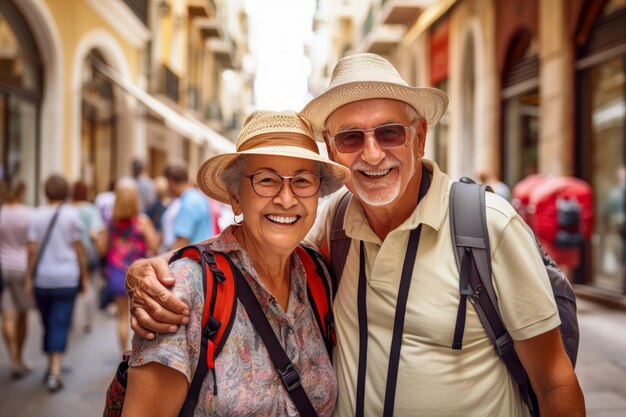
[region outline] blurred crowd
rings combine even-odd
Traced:
[[[157,255],[216,235],[234,220],[229,206],[210,199],[200,192],[190,180],[185,166],[169,165],[163,175],[153,179],[145,174],[143,162],[135,159],[132,163],[132,176],[120,178],[110,184],[109,190],[93,196],[88,184],[80,180],[70,185],[62,175],[50,175],[44,185],[45,202],[36,208],[25,204],[26,188],[23,182],[16,179],[0,189],[0,276],[1,290],[0,307],[3,339],[9,354],[8,368],[12,379],[20,379],[33,370],[23,353],[27,334],[27,314],[30,308],[37,308],[43,325],[42,346],[49,364],[44,373],[44,384],[52,393],[63,387],[61,367],[70,331],[92,332],[95,312],[100,308],[117,317],[117,342],[122,352],[129,348],[129,302],[125,287],[125,274],[129,265],[136,259]],[[0,368],[7,368],[2,360]]]

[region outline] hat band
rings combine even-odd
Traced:
[[[267,133],[265,134],[261,134],[251,139],[246,141],[239,146],[238,151],[239,152],[265,147],[278,146],[286,146],[303,148],[313,152],[319,155],[319,151],[315,141],[308,136],[295,133]]]

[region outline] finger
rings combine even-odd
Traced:
[[[127,271],[126,280],[126,285],[132,304],[137,307],[142,307],[149,304],[153,300],[172,313],[178,315],[189,315],[189,310],[187,305],[176,297],[156,278],[160,275],[162,277],[169,274],[172,280],[171,271],[165,260],[157,259],[142,260],[134,262]],[[153,306],[147,312],[158,311]],[[181,323],[180,319],[174,323]],[[160,317],[155,317],[158,321]]]
[[[178,330],[178,326],[173,324],[159,321],[156,320],[149,314],[144,310],[140,308],[138,308],[133,311],[133,316],[136,320],[137,326],[143,329],[147,333],[151,332],[158,333],[174,333]],[[132,319],[131,322],[132,325]]]
[[[138,306],[142,308],[154,321],[164,323],[177,325],[180,324],[187,324],[189,320],[188,316],[189,312],[187,305],[183,303],[184,307],[184,314],[171,311],[162,306],[167,303],[165,303],[162,297],[169,297],[176,298],[168,290],[167,292],[156,294],[150,294],[150,298],[147,299],[146,302]]]
[[[149,259],[151,265],[154,270],[154,272],[161,283],[166,286],[170,286],[174,284],[175,280],[171,270],[168,263],[164,259],[160,258]]]
[[[144,285],[144,289],[147,294],[165,309],[170,311],[168,313],[187,316],[189,313],[189,308],[185,303],[171,293],[171,291],[160,285],[166,275],[168,275],[174,284],[174,278],[167,262],[161,259],[155,259],[151,261],[151,265],[160,281],[160,282],[150,279],[144,279],[140,284]],[[162,321],[168,321],[163,317],[153,317],[157,319],[165,319]]]
[[[142,327],[137,320],[134,315],[131,315],[131,318],[130,322],[132,331],[133,330],[134,334],[138,336],[143,339],[149,340],[153,340],[156,336],[154,333]]]

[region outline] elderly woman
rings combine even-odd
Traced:
[[[309,301],[304,267],[295,250],[315,221],[319,197],[336,191],[349,177],[349,170],[320,156],[309,124],[292,112],[256,111],[247,119],[237,141],[237,152],[213,157],[203,164],[198,174],[198,186],[211,198],[230,204],[236,216],[244,216],[242,220],[208,242],[212,251],[225,254],[242,273],[284,350],[300,376],[301,385],[318,416],[331,416],[336,401],[337,385],[325,344]],[[177,280],[173,292],[187,303],[191,311],[189,323],[174,334],[159,334],[154,341],[134,336],[123,416],[176,416],[185,400],[198,355],[204,298],[201,268],[188,258],[174,262],[171,268]],[[194,415],[247,416],[293,416],[299,413],[269,357],[268,350],[241,303],[237,301],[236,315],[230,333],[215,363],[215,378],[210,374],[204,379]]]
[[[27,271],[25,277],[25,287],[27,294],[34,294],[44,329],[43,338],[43,349],[48,358],[48,369],[46,375],[46,385],[49,391],[56,392],[64,386],[61,370],[63,357],[66,351],[75,300],[79,292],[86,292],[89,284],[85,250],[81,240],[82,226],[77,208],[64,204],[69,194],[69,184],[62,176],[54,174],[48,177],[44,186],[48,204],[39,207],[33,212],[27,234],[28,242]]]

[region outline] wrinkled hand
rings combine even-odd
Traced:
[[[152,258],[139,260],[130,265],[126,275],[126,286],[130,298],[131,316],[131,327],[136,334],[145,339],[154,339],[157,333],[173,333],[177,331],[178,325],[188,323],[189,308],[186,304],[172,294],[166,286],[174,285],[174,279],[167,262],[160,258]]]

